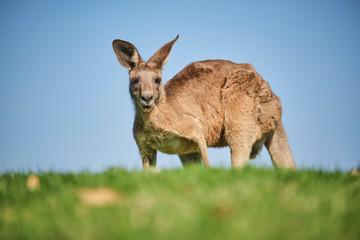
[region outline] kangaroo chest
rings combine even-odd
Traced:
[[[197,152],[199,151],[197,147],[196,143],[175,133],[158,130],[151,127],[144,130],[138,133],[135,137],[140,144],[140,145],[144,145],[158,151],[168,154],[183,154]]]

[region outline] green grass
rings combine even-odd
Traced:
[[[360,239],[360,178],[339,172],[325,173],[318,171],[291,171],[251,168],[242,170],[189,168],[185,169],[163,171],[159,173],[130,172],[119,169],[112,169],[101,174],[83,173],[40,173],[40,190],[30,191],[25,184],[28,174],[14,173],[0,175],[0,239],[181,239],[328,239]],[[113,204],[102,206],[91,206],[83,203],[79,198],[79,191],[98,187],[111,188],[119,194],[120,200]]]

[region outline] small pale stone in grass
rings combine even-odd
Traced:
[[[34,174],[32,174],[27,178],[26,183],[26,185],[28,189],[32,191],[37,190],[40,188],[40,180],[38,176]]]
[[[147,169],[145,169],[145,172],[154,173],[159,173],[162,171],[158,168],[154,167],[150,167]]]
[[[350,170],[352,171],[349,172],[350,175],[355,176],[359,176],[360,174],[360,169],[358,169],[358,170],[354,168]]]
[[[78,192],[78,196],[79,198],[84,204],[96,206],[100,206],[112,204],[119,202],[121,199],[120,195],[116,192],[110,188],[100,187],[101,188],[89,189],[83,189]]]

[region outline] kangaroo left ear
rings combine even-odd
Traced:
[[[170,52],[174,43],[176,42],[179,37],[179,35],[177,35],[177,37],[173,40],[162,47],[148,60],[147,65],[161,70],[167,61],[170,54]]]
[[[112,42],[114,51],[119,62],[122,66],[129,70],[131,70],[136,67],[139,63],[143,61],[135,46],[128,42],[121,40],[117,39]]]

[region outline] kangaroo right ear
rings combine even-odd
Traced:
[[[143,61],[137,50],[135,46],[128,42],[121,40],[117,39],[112,42],[114,51],[119,62],[122,66],[129,70],[131,70],[136,67],[139,63]]]

